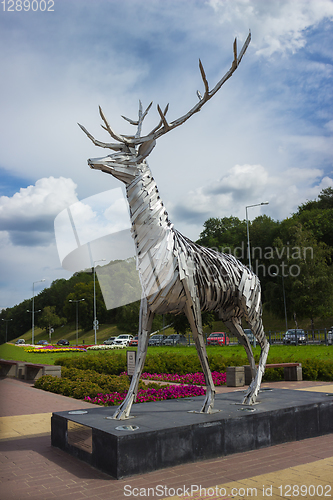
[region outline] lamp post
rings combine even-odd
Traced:
[[[97,342],[97,336],[98,322],[96,314],[96,282],[95,278],[96,274],[95,270],[96,268],[96,263],[99,262],[107,260],[105,259],[102,259],[94,261],[94,319],[93,323],[94,333],[94,343],[96,346]]]
[[[34,312],[35,314],[38,313],[43,312],[40,310],[35,310]],[[28,313],[31,313],[32,315],[32,309],[31,311],[29,310],[25,311]]]
[[[1,320],[7,322],[5,323],[6,325],[5,342],[7,343],[7,330],[8,322],[13,320],[11,319],[3,319]]]
[[[269,202],[260,202],[262,203],[246,206],[246,215],[247,233],[247,241],[248,253],[249,269],[252,270],[251,262],[250,247],[249,229],[248,212],[248,208],[269,204]]]
[[[76,345],[78,345],[78,303],[85,300],[84,297],[83,299],[73,300],[69,300],[69,302],[76,303]]]
[[[34,287],[35,283],[44,282],[45,280],[46,279],[41,279],[43,280],[40,280],[33,282],[33,290],[32,307],[32,345],[34,345]]]

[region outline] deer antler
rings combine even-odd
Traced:
[[[207,101],[213,97],[222,86],[232,75],[237,68],[251,40],[251,32],[250,32],[244,44],[238,57],[237,56],[237,40],[236,38],[233,45],[234,59],[230,69],[215,86],[210,92],[209,90],[209,86],[201,60],[199,58],[199,67],[205,89],[203,97],[199,91],[197,91],[199,102],[187,113],[181,117],[168,124],[158,105],[158,110],[164,127],[156,129],[147,136],[141,138],[141,142],[152,139],[151,134],[155,140],[166,133],[182,124],[190,118],[193,114],[198,112]]]
[[[142,123],[152,104],[152,101],[143,114],[141,101],[139,101],[139,118],[135,121],[122,116],[128,122],[138,127],[135,136],[120,135],[115,133],[111,128],[100,107],[99,108],[100,114],[105,125],[101,126],[119,143],[104,143],[97,140],[81,125],[79,125],[93,143],[98,146],[111,149],[118,151],[142,144],[146,142],[155,140],[169,131],[179,126],[189,119],[192,115],[200,111],[204,104],[213,97],[222,86],[232,75],[240,63],[251,40],[251,32],[250,32],[238,56],[237,55],[237,39],[234,40],[233,48],[234,58],[231,67],[213,89],[209,91],[209,86],[201,60],[199,58],[199,67],[205,90],[204,95],[197,91],[199,102],[189,111],[184,115],[170,123],[167,122],[166,115],[168,110],[169,104],[165,107],[163,112],[158,104],[157,109],[161,119],[158,125],[146,136],[140,137],[141,133]]]

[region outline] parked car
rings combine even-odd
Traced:
[[[250,342],[250,344],[254,344],[255,340],[254,334],[253,333],[251,329],[244,329],[244,331],[248,338]],[[240,341],[238,338],[238,342],[240,345]]]
[[[110,337],[103,342],[103,344],[107,345],[111,345],[116,338],[117,337],[114,336]]]
[[[187,343],[186,337],[184,335],[176,334],[172,334],[168,336],[167,336],[165,340],[163,341],[163,345],[177,345],[179,344],[186,345]]]
[[[130,339],[129,346],[138,346],[138,336],[135,336],[131,341]]]
[[[37,342],[37,345],[49,345],[48,341],[46,340],[41,340]]]
[[[116,345],[120,346],[127,347],[129,344],[128,340],[124,339],[120,339],[116,338],[112,343],[112,345],[116,346]]]
[[[148,344],[150,346],[159,346],[163,345],[163,341],[167,338],[167,336],[162,334],[155,334],[149,339]]]
[[[332,326],[327,333],[327,342],[330,346],[331,345],[333,344],[333,326]]]
[[[120,334],[112,343],[112,345],[124,345],[128,346],[130,341],[133,339],[133,335],[127,334]]]
[[[25,344],[25,339],[18,339],[15,343],[15,345]]]
[[[58,341],[57,344],[57,345],[61,345],[66,346],[70,345],[68,340],[62,339]]]
[[[223,332],[213,332],[215,333],[211,333],[207,339],[207,345],[218,345],[220,346],[225,345],[229,345],[230,341],[228,336]]]
[[[304,331],[305,330],[299,329],[289,329],[285,334],[283,340],[283,344],[307,344],[307,336]]]

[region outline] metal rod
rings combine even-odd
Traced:
[[[262,203],[246,206],[246,215],[247,233],[247,241],[248,255],[249,269],[252,270],[251,261],[250,243],[249,230],[248,210],[248,208],[269,204],[269,202],[260,202]]]
[[[45,280],[46,279],[41,279],[43,280],[40,280],[33,282],[33,289],[32,306],[32,345],[34,345],[34,287],[35,283],[44,282]]]

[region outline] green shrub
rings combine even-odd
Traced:
[[[333,381],[333,361],[329,362],[327,361],[323,361],[325,362],[321,362],[318,371],[318,380],[329,381]]]
[[[267,368],[263,376],[263,382],[267,382],[278,381],[284,380],[284,369],[282,368]]]
[[[126,356],[124,352],[120,353],[102,352],[98,354],[88,354],[82,357],[57,359],[55,363],[63,366],[62,370],[69,369],[78,369],[90,374],[90,381],[104,386],[103,379],[97,377],[96,373],[107,376],[118,375],[127,370],[126,361]],[[194,373],[202,370],[197,353],[186,354],[186,350],[184,349],[185,354],[181,354],[167,350],[157,353],[148,353],[143,371],[150,373],[167,373],[183,375],[190,373]],[[314,380],[333,381],[333,360],[312,358],[304,360],[297,357],[297,351],[290,351],[288,355],[269,357],[268,363],[301,362],[303,369],[303,380]],[[212,371],[225,372],[228,366],[241,366],[248,363],[245,354],[234,353],[230,356],[228,351],[223,357],[223,352],[219,351],[208,355],[210,367]],[[263,379],[265,381],[274,381],[283,380],[283,369],[267,369]],[[255,348],[255,358],[257,365],[259,361],[260,349]],[[106,379],[104,384],[111,384],[111,380]],[[74,377],[79,377],[78,372],[75,373]]]
[[[56,364],[69,368],[75,368],[83,370],[92,370],[98,373],[113,375],[118,375],[126,370],[126,357],[125,353],[117,353],[101,352],[97,354],[93,353],[80,357],[60,358],[54,361]]]
[[[39,378],[35,383],[35,387],[47,391],[61,394],[78,399],[84,399],[86,396],[95,397],[100,393],[110,393],[114,392],[123,393],[128,391],[129,387],[129,379],[126,375],[120,376],[100,374],[92,370],[82,370],[75,368],[68,368],[63,366],[61,378],[55,377],[48,375]],[[147,388],[143,381],[139,381],[139,389]]]

